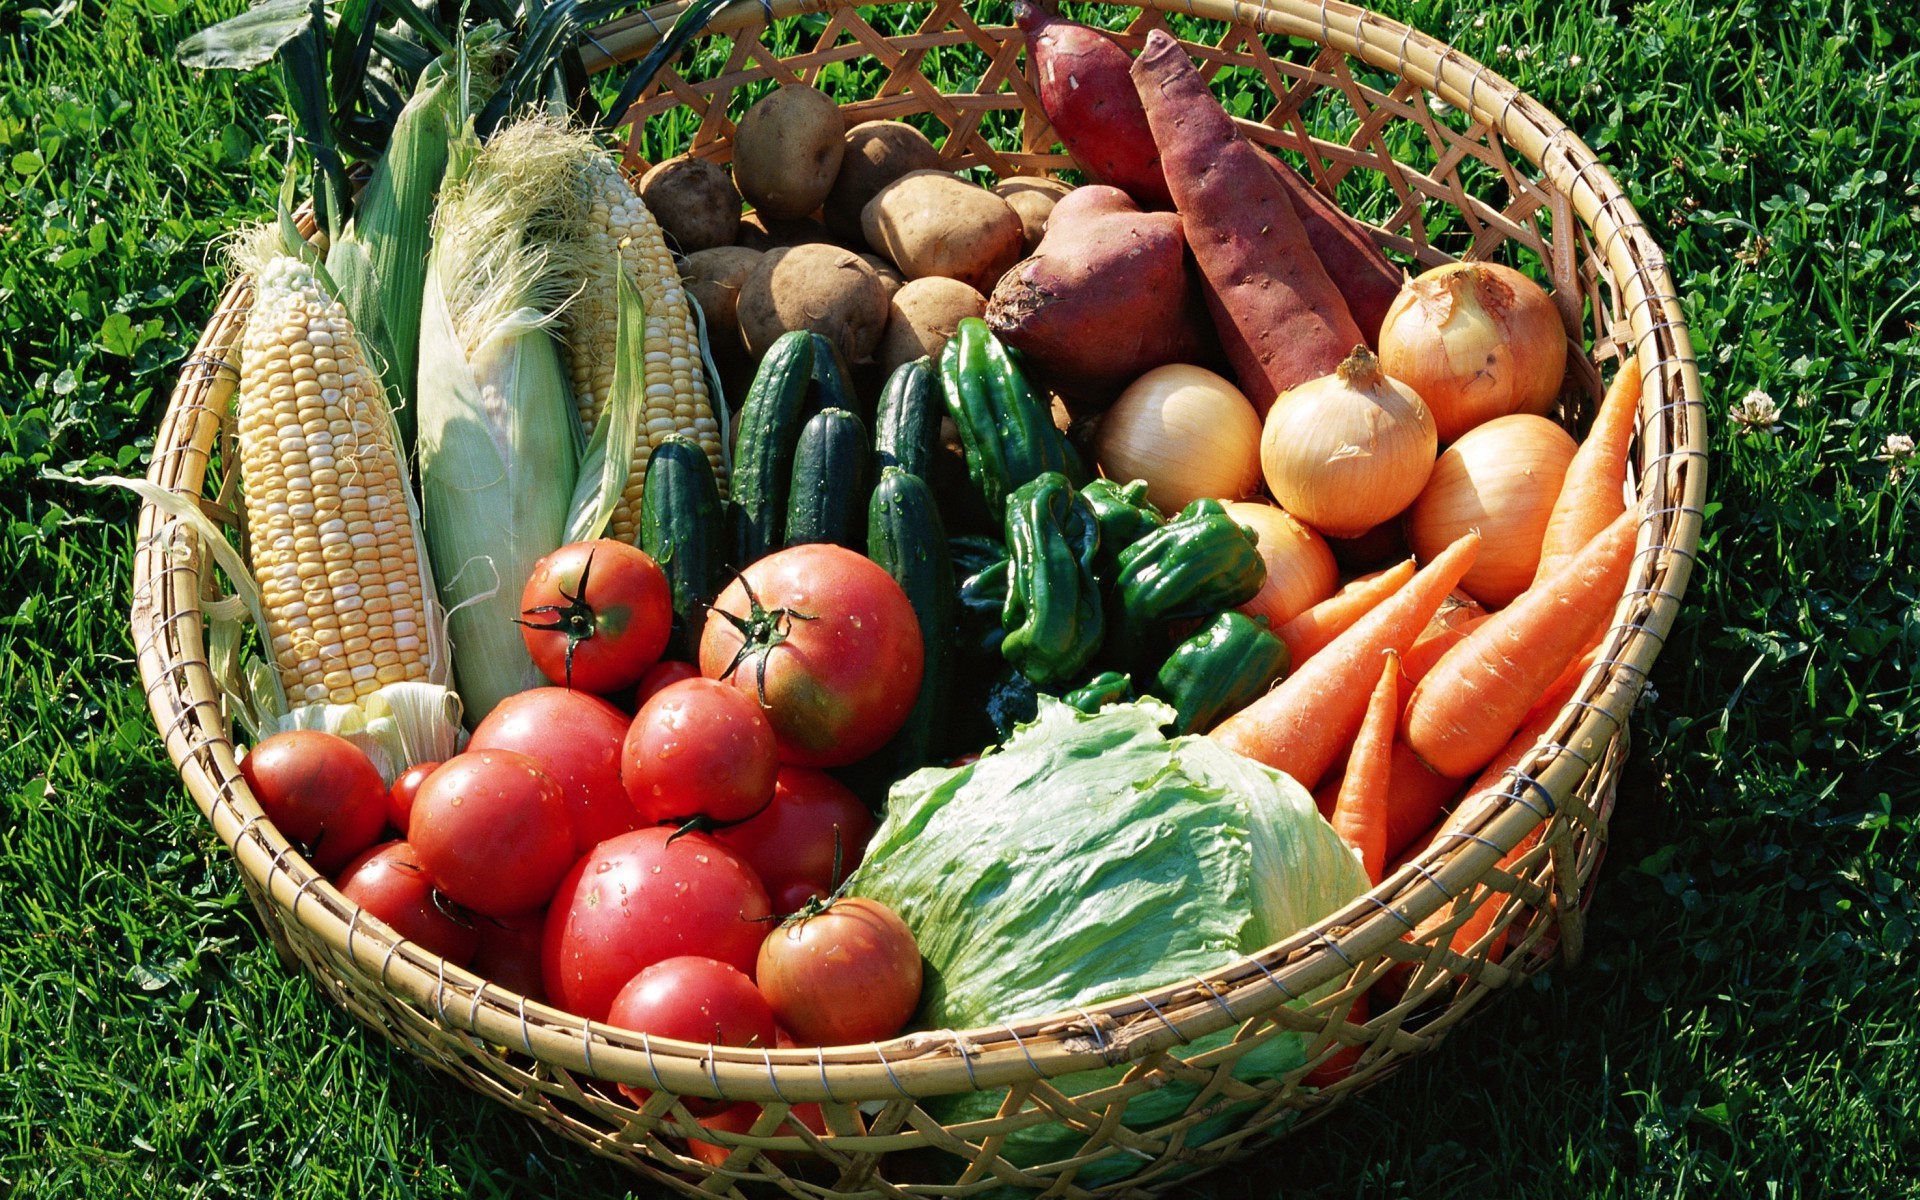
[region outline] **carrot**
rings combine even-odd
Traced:
[[[1314,1068],[1301,1082],[1307,1087],[1324,1088],[1350,1075],[1363,1049],[1360,1045],[1343,1044],[1337,1051]],[[1351,1024],[1363,1024],[1369,1019],[1369,998],[1366,993],[1356,997],[1345,1020]]]
[[[1289,650],[1291,669],[1295,670],[1384,600],[1397,592],[1414,576],[1415,563],[1409,559],[1390,568],[1349,584],[1334,595],[1308,609],[1284,624],[1276,633]]]
[[[1565,668],[1603,630],[1623,590],[1635,539],[1637,515],[1626,511],[1551,578],[1528,589],[1443,656],[1415,687],[1402,720],[1402,737],[1422,760],[1441,774],[1464,777],[1482,768],[1520,727],[1528,712]]]
[[[1351,751],[1331,822],[1334,828],[1358,854],[1371,883],[1380,883],[1388,851],[1388,823],[1391,753],[1398,707],[1399,655],[1389,649]]]
[[[1287,773],[1305,787],[1314,787],[1358,728],[1369,701],[1380,655],[1389,650],[1403,654],[1472,564],[1480,546],[1479,534],[1468,532],[1416,574],[1400,591],[1371,610],[1319,653],[1298,667],[1285,681],[1224,722],[1209,734],[1228,748]]]
[[[1488,615],[1479,603],[1463,592],[1456,590],[1445,601],[1433,620],[1411,648],[1402,665],[1403,673],[1410,683],[1417,683],[1445,652],[1460,641]]]
[[[1540,561],[1534,580],[1535,584],[1547,578],[1623,512],[1628,450],[1637,424],[1642,385],[1636,357],[1629,357],[1619,369],[1587,436],[1569,464],[1543,536]]]
[[[1300,383],[1329,374],[1364,338],[1341,294],[1315,252],[1285,188],[1235,126],[1179,43],[1163,30],[1153,30],[1130,70],[1203,283],[1202,293],[1241,389],[1263,416],[1281,393]]]
[[[1458,792],[1462,780],[1440,775],[1424,764],[1401,739],[1396,738],[1391,747],[1388,791],[1387,852],[1390,857],[1397,855],[1431,829],[1447,804]]]

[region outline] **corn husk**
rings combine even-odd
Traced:
[[[537,115],[499,129],[482,148],[468,131],[455,143],[435,224],[425,292],[420,346],[418,451],[426,540],[448,619],[456,682],[470,723],[480,721],[502,698],[541,682],[516,624],[520,594],[539,559],[564,544],[582,440],[566,369],[552,332],[585,244],[586,211],[579,182],[587,156],[600,153],[590,138]]]

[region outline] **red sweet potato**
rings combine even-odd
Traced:
[[[1361,224],[1290,168],[1256,145],[1256,149],[1286,189],[1295,212],[1303,223],[1309,242],[1349,308],[1369,347],[1375,348],[1382,321],[1406,281],[1406,273],[1387,259]]]
[[[1263,415],[1280,393],[1302,382],[1328,374],[1364,337],[1339,291],[1314,252],[1285,187],[1250,142],[1240,134],[1177,42],[1163,31],[1154,30],[1132,71],[1185,233],[1202,275],[1202,291],[1226,354],[1244,392]]]
[[[1211,356],[1211,331],[1186,259],[1181,217],[1173,212],[1143,213],[1119,188],[1088,184],[1056,202],[1036,252],[1006,273],[994,290],[985,317],[997,337],[1020,352],[1047,386],[1084,408],[1106,404],[1142,372],[1170,362],[1199,362]]]
[[[1121,188],[1143,208],[1166,210],[1173,207],[1157,149],[1129,73],[1131,59],[1124,49],[1102,32],[1048,13],[1030,0],[1017,0],[1014,7],[1015,21],[1024,32],[1031,61],[1036,69],[1041,107],[1069,153],[1092,181]]]

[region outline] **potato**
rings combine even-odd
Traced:
[[[742,286],[737,309],[741,331],[749,352],[758,358],[782,334],[799,328],[819,332],[833,340],[849,363],[861,362],[872,356],[887,323],[888,309],[885,289],[872,267],[848,250],[827,244],[810,244],[768,251]]]
[[[859,257],[873,267],[883,283],[890,301],[906,281],[893,264],[882,256],[871,252],[859,253]]]
[[[740,290],[762,258],[762,252],[738,246],[724,246],[703,250],[687,256],[681,269],[682,281],[687,290],[700,304],[707,320],[710,347],[717,361],[723,357],[744,358],[745,352],[738,325],[737,304]]]
[[[845,134],[845,150],[840,169],[824,206],[827,226],[843,238],[861,235],[861,213],[866,204],[885,185],[912,171],[940,168],[939,153],[918,129],[897,121],[867,121],[853,127]]]
[[[741,118],[733,138],[734,173],[740,192],[768,222],[804,217],[819,208],[832,188],[843,160],[845,123],[835,103],[824,94],[810,87],[785,85],[754,104]]]
[[[892,298],[888,322],[877,356],[886,373],[890,373],[902,364],[926,355],[936,360],[962,318],[984,316],[986,301],[979,291],[960,281],[934,276],[908,281]]]
[[[862,228],[870,245],[886,254],[910,280],[935,275],[957,279],[984,293],[1021,257],[1024,242],[1021,219],[1003,198],[946,172],[931,170],[911,173],[883,187],[862,211]]]
[[[757,212],[749,212],[742,218],[736,243],[761,251],[807,244],[837,244],[857,252],[865,248],[863,243],[847,245],[835,238],[821,221],[810,217],[769,221]]]
[[[681,156],[658,163],[643,176],[638,187],[642,199],[659,224],[671,248],[684,255],[731,244],[735,241],[740,221],[741,197],[725,167],[709,160]]]
[[[1032,254],[1044,232],[1047,219],[1057,201],[1067,195],[1073,188],[1064,182],[1044,177],[1016,177],[1000,181],[992,190],[1008,202],[1020,217],[1023,225],[1024,254]]]

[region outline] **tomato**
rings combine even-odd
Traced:
[[[635,546],[611,539],[566,544],[540,560],[522,592],[521,632],[537,668],[553,683],[604,695],[632,687],[659,658],[669,638],[672,617],[670,588],[656,561]]]
[[[410,838],[422,864],[441,891],[458,902],[488,916],[505,916],[544,906],[575,859],[574,837],[561,787],[529,756],[506,749],[464,752],[447,761],[421,785],[410,820]]]
[[[704,833],[675,835],[672,829],[655,826],[609,839],[577,863],[561,882],[549,909],[542,944],[542,971],[551,1004],[590,1019],[604,1019],[617,992],[642,969],[668,958],[685,955],[710,956],[751,974],[771,910],[764,888],[747,863]]]
[[[766,708],[784,763],[807,766],[845,766],[876,751],[901,727],[917,699],[922,673],[922,635],[907,596],[885,570],[862,555],[832,544],[810,544],[782,550],[753,564],[720,594],[704,628],[699,655],[703,675],[728,681]]]
[[[431,882],[421,866],[415,849],[406,841],[391,841],[369,849],[344,870],[338,884],[341,893],[394,930],[400,937],[413,941],[457,965],[466,966],[474,957],[477,937],[474,919],[443,896],[436,895]]]
[[[656,823],[704,816],[723,823],[740,820],[764,809],[774,792],[778,762],[773,732],[759,708],[746,696],[718,681],[697,677],[665,687],[641,707],[626,735],[622,750],[620,775],[627,797],[643,822]]]
[[[474,923],[478,942],[471,964],[473,971],[496,985],[535,1000],[545,1001],[545,991],[541,968],[541,946],[546,913],[543,908],[506,917],[477,917]]]
[[[775,1023],[768,1003],[747,975],[728,963],[701,956],[675,956],[646,967],[625,984],[611,1003],[607,1023],[655,1036],[702,1044],[771,1048],[775,1043]],[[718,1112],[727,1102],[684,1096],[691,1111]],[[623,1084],[619,1090],[636,1104],[644,1104],[650,1092]]]
[[[635,690],[633,699],[635,708],[642,706],[658,692],[668,686],[686,679],[700,678],[701,674],[698,668],[693,664],[676,660],[663,660],[648,670],[641,678]]]
[[[586,853],[601,841],[637,827],[639,823],[620,778],[621,748],[629,726],[629,717],[611,703],[582,691],[544,686],[521,692],[503,699],[476,727],[468,744],[468,751],[487,749],[512,750],[531,756],[561,786],[574,836],[575,855]]]
[[[401,774],[388,789],[387,798],[388,823],[404,837],[407,833],[411,810],[420,785],[441,764],[437,762],[425,762],[417,764]]]
[[[340,736],[317,731],[297,730],[271,735],[252,748],[239,764],[242,774],[265,815],[288,841],[299,847],[319,873],[333,875],[377,841],[387,821],[387,786],[379,771],[363,751]]]
[[[769,933],[759,952],[757,978],[779,1024],[799,1040],[823,1046],[884,1040],[903,1028],[919,1002],[923,964],[911,931],[891,908],[866,898],[835,900],[821,913],[788,921]]]
[[[715,832],[715,837],[741,855],[757,871],[780,913],[796,911],[808,894],[829,895],[857,866],[874,828],[872,816],[852,791],[826,773],[806,767],[780,767],[771,801],[760,813],[741,823]],[[789,903],[789,892],[798,902]]]
[[[702,1128],[738,1134],[747,1134],[760,1119],[764,1108],[755,1102],[737,1102],[710,1116],[697,1116],[698,1123]],[[791,1107],[786,1118],[768,1136],[797,1137],[797,1128],[801,1126],[819,1136],[826,1133],[824,1118],[817,1103],[801,1103]],[[734,1147],[688,1138],[688,1151],[691,1156],[710,1166],[719,1166],[733,1151]],[[784,1164],[790,1158],[785,1152],[773,1151],[768,1155],[774,1162]],[[782,1040],[782,1048],[789,1044]]]

